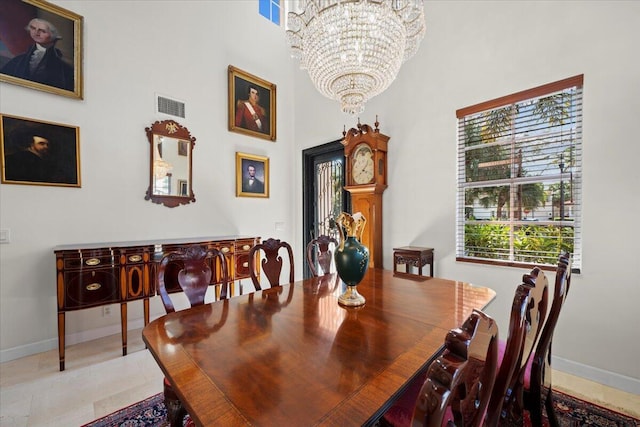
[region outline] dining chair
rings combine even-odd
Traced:
[[[536,266],[529,274],[523,275],[523,282],[516,290],[512,305],[507,339],[503,344],[504,351],[499,350],[498,369],[492,394],[487,411],[486,426],[493,427],[500,425],[522,425],[523,419],[523,407],[524,375],[527,363],[533,351],[543,326],[546,316],[548,304],[548,281],[544,273]]]
[[[330,244],[333,243],[334,250],[339,244],[336,238],[325,235],[321,235],[310,241],[307,246],[306,253],[307,262],[313,276],[320,276],[319,272],[316,266],[316,261],[323,275],[331,272],[331,266],[333,258],[333,253],[330,248]]]
[[[256,257],[259,257],[261,269],[269,281],[271,287],[279,286],[281,273],[284,265],[284,261],[280,253],[281,250],[285,251],[289,262],[289,276],[288,283],[294,282],[294,265],[293,252],[291,246],[286,242],[277,239],[269,238],[252,247],[249,253],[249,266],[250,276],[256,290],[261,290],[260,277],[260,269],[257,268],[257,262]],[[261,257],[264,253],[264,258]]]
[[[209,249],[199,245],[194,245],[180,251],[173,251],[164,255],[158,267],[157,281],[159,294],[167,313],[174,312],[175,308],[174,302],[170,296],[171,291],[175,291],[175,283],[169,283],[171,289],[167,285],[167,276],[171,278],[171,282],[175,281],[188,299],[189,306],[194,306],[204,304],[206,295],[214,273],[214,269],[219,270],[220,299],[226,299],[228,291],[228,267],[227,260],[223,253],[215,248]]]
[[[472,426],[477,427],[482,425],[495,379],[498,351],[498,326],[492,318],[479,310],[475,309],[460,328],[453,329],[447,334],[443,351],[429,366],[425,374],[416,376],[398,402],[388,410],[380,421],[380,425],[397,427],[414,426],[436,427],[453,425],[458,426]]]
[[[220,268],[221,288],[221,299],[226,298],[228,286],[228,273],[227,262],[224,254],[216,249],[208,249],[202,246],[195,245],[187,247],[184,251],[175,251],[165,254],[159,265],[157,279],[159,293],[164,306],[167,313],[175,312],[175,305],[170,295],[166,281],[169,276],[166,271],[172,271],[171,276],[176,276],[178,285],[188,300],[190,308],[204,304],[207,291],[211,282],[214,268]],[[164,401],[167,411],[167,417],[172,427],[182,426],[185,418],[187,423],[192,422],[171,384],[165,376],[163,386]]]
[[[532,425],[542,425],[543,409],[546,409],[547,418],[551,427],[560,426],[554,410],[551,379],[551,349],[554,330],[558,320],[560,312],[566,299],[570,287],[571,277],[571,262],[569,253],[562,253],[559,257],[556,272],[554,287],[554,294],[551,306],[534,352],[526,367],[524,378],[524,409],[528,411]]]

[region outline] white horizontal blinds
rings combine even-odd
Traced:
[[[458,200],[457,223],[457,258],[462,259],[512,264],[542,264],[555,265],[560,250],[572,252],[574,268],[581,265],[582,98],[582,75],[568,79],[463,109],[458,111]]]

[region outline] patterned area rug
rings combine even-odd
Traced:
[[[81,427],[110,427],[114,426],[123,427],[143,427],[168,426],[169,424],[166,420],[166,409],[163,400],[163,394],[159,393],[144,400],[119,410],[111,414],[84,425]]]
[[[562,427],[594,426],[595,427],[640,427],[640,420],[600,406],[593,403],[587,402],[554,390],[553,392],[555,412],[559,422]]]
[[[583,401],[554,390],[554,398],[556,414],[562,427],[610,427],[640,427],[640,419],[633,418],[588,402]],[[87,424],[81,427],[136,427],[167,426],[166,417],[166,411],[161,393]]]

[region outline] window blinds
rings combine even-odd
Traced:
[[[458,182],[456,251],[458,260],[523,266],[542,265],[555,266],[560,251],[572,253],[573,265],[578,271],[581,265],[582,117],[582,97],[583,75],[574,77],[462,109],[457,111],[458,125]]]

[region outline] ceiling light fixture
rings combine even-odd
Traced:
[[[307,69],[311,79],[319,92],[328,97],[339,101],[343,112],[351,114],[361,113],[367,101],[387,89],[396,77],[403,62],[415,54],[425,33],[424,9],[423,0],[303,0],[301,13],[289,12],[287,24],[287,40],[292,50],[292,56],[300,61],[300,68]]]

